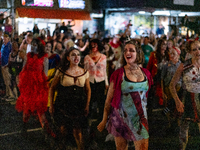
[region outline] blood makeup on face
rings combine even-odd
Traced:
[[[136,58],[136,52],[135,45],[129,44],[128,43],[125,47],[124,52],[124,57],[127,63],[130,63],[135,62]]]
[[[70,52],[68,59],[70,62],[71,63],[73,63],[78,64],[80,61],[80,52],[78,50],[74,50]]]
[[[93,43],[92,41],[91,45],[92,49],[92,52],[97,52],[98,50],[98,44],[97,43]]]
[[[170,60],[173,60],[177,58],[178,56],[178,52],[177,54],[176,50],[173,49],[169,52]]]
[[[192,57],[196,57],[198,60],[200,57],[200,43],[195,43],[191,45],[191,54],[194,56]]]

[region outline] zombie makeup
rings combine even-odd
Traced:
[[[33,42],[31,46],[31,51],[35,53],[37,52],[37,50],[38,46],[36,42]]]
[[[78,65],[80,61],[81,56],[80,58],[80,52],[77,50],[72,50],[69,55],[70,56],[67,56],[68,61],[70,61],[70,64]]]
[[[169,56],[171,61],[175,61],[178,60],[179,56],[176,50],[175,49],[171,49],[169,53]]]
[[[129,64],[134,63],[136,59],[136,54],[137,56],[135,46],[132,44],[128,44],[125,46],[124,53],[124,57],[128,65],[129,62]]]
[[[199,59],[200,59],[200,43],[199,42],[197,43],[193,43],[191,46],[191,54],[192,54],[194,58]]]
[[[91,45],[92,49],[92,52],[97,52],[98,50],[98,44],[97,43],[93,43],[92,41]]]

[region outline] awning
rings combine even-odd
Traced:
[[[36,8],[32,8],[18,7],[20,8],[16,8],[16,12],[18,16],[19,17],[36,18],[60,19],[66,19],[83,20],[91,20],[90,15],[90,13],[86,11],[73,10],[55,9],[49,9],[45,8],[45,9]]]

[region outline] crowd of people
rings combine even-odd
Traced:
[[[196,122],[200,126],[200,121],[199,117],[200,113],[199,97],[200,75],[200,43],[197,38],[191,38],[171,35],[158,37],[151,32],[149,36],[130,39],[129,24],[123,33],[114,35],[113,37],[105,38],[95,35],[89,36],[86,29],[83,34],[74,34],[69,21],[67,26],[63,23],[61,27],[56,26],[53,36],[41,30],[35,25],[33,31],[25,32],[21,34],[0,31],[1,54],[0,89],[2,100],[7,101],[16,101],[16,110],[23,113],[23,120],[22,131],[25,135],[27,128],[27,123],[31,115],[38,117],[46,137],[46,133],[54,137],[58,144],[58,149],[65,149],[66,138],[68,133],[72,133],[79,150],[85,149],[83,132],[83,128],[89,126],[88,119],[96,119],[99,123],[97,129],[101,132],[106,128],[114,138],[117,150],[128,150],[128,141],[134,141],[135,150],[148,150],[149,134],[148,117],[153,109],[162,108],[170,129],[173,120],[177,121],[180,128],[180,149],[185,149],[187,144],[189,125],[191,121]],[[57,131],[51,129],[47,117],[47,112],[53,117],[58,129]]]

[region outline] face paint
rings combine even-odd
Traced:
[[[97,52],[98,50],[98,44],[97,43],[93,43],[92,41],[91,45],[92,49],[92,52]]]
[[[200,43],[195,43],[191,45],[191,52],[192,56],[196,59],[200,59]]]
[[[78,65],[80,61],[80,52],[77,50],[72,50],[67,58],[70,62],[70,64]]]
[[[38,43],[33,42],[31,46],[31,51],[35,53],[37,52],[38,45],[36,44]]]
[[[130,64],[135,63],[137,52],[136,54],[136,50],[135,45],[131,44],[127,44],[125,47],[124,52],[124,57],[126,61],[127,64]]]
[[[179,56],[177,52],[175,52],[177,51],[173,49],[169,52],[169,56],[171,61],[175,61],[178,60],[178,56]]]

